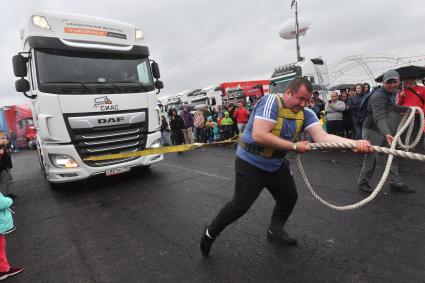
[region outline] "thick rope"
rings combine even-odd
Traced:
[[[297,154],[296,161],[297,159],[297,167],[308,190],[313,196],[316,199],[325,206],[338,211],[344,211],[356,209],[372,201],[382,189],[388,177],[391,166],[394,156],[418,160],[425,161],[425,155],[417,154],[395,149],[398,143],[404,150],[409,150],[416,146],[420,139],[424,128],[424,114],[421,108],[417,107],[410,107],[408,114],[405,115],[400,123],[393,141],[390,148],[381,147],[377,146],[373,146],[376,152],[388,154],[389,155],[387,163],[381,179],[376,187],[370,195],[366,198],[357,203],[351,205],[341,206],[335,205],[325,201],[315,193],[306,175],[301,162],[301,155]],[[314,149],[351,149],[356,148],[356,142],[338,142],[336,143],[314,143],[308,144]],[[415,113],[419,113],[420,121],[420,127],[416,138],[412,144],[409,144],[411,134],[413,130]],[[409,127],[404,145],[401,142],[400,135]]]

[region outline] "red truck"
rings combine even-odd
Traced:
[[[17,148],[36,148],[36,138],[37,134],[34,125],[33,120],[32,113],[31,109],[27,106],[23,105],[13,105],[11,106],[5,106],[0,109],[0,129],[6,133],[10,136],[12,131],[16,136],[16,144],[13,145]]]
[[[250,103],[255,103],[257,99],[269,93],[270,80],[255,80],[253,81],[248,81],[226,82],[219,85],[222,91],[223,100],[223,104],[241,102],[245,105],[247,101]]]

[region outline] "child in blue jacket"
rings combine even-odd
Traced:
[[[13,222],[12,212],[10,208],[14,201],[11,198],[7,197],[0,193],[0,280],[3,280],[9,277],[17,274],[23,271],[23,268],[19,267],[12,267],[10,266],[6,256],[6,245],[5,234],[12,232],[15,228]]]

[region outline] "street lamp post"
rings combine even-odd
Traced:
[[[297,56],[297,60],[299,63],[303,59],[300,54],[299,36],[299,30],[298,15],[297,2],[296,0],[292,0],[291,7],[292,10],[295,5],[295,21],[296,27],[295,25],[296,39],[296,44]]]

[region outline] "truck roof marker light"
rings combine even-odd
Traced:
[[[32,17],[32,22],[35,26],[40,28],[43,29],[52,31],[52,30],[45,17],[44,16],[34,15]]]
[[[135,40],[143,40],[144,36],[143,32],[141,31],[143,30],[137,29],[135,31]]]

